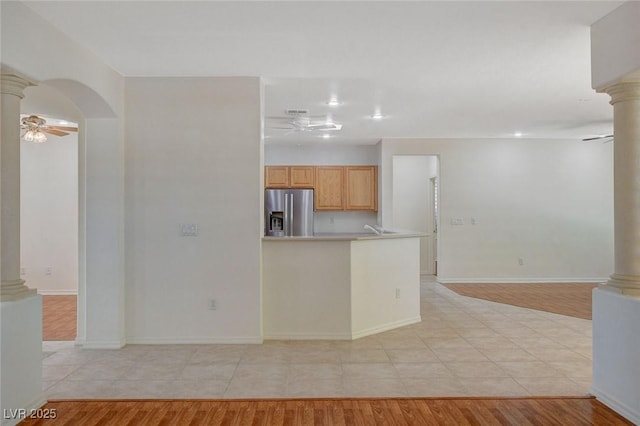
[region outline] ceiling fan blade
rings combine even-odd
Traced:
[[[613,135],[606,135],[604,136],[600,136],[589,138],[582,139],[582,141],[589,141],[603,139],[612,138],[615,136]]]
[[[58,136],[65,136],[69,135],[69,133],[54,129],[48,128],[44,128],[39,130],[43,131],[42,132]]]
[[[55,126],[46,126],[50,129],[53,129],[63,131],[72,132],[76,132],[78,131],[77,127],[56,126]]]

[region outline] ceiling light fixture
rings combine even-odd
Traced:
[[[329,134],[323,134],[322,137],[324,139],[328,139],[332,136]]]
[[[333,97],[327,102],[328,107],[329,106],[334,107],[340,106],[342,104],[337,98]]]
[[[514,136],[517,137],[522,137],[523,135],[523,133],[518,131],[516,132],[514,132]]]
[[[380,112],[376,112],[370,117],[375,120],[380,120],[384,118],[384,114],[383,116]]]

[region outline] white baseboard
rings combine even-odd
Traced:
[[[12,426],[16,425],[30,416],[32,410],[35,410],[43,406],[47,403],[47,400],[44,392],[41,392],[38,397],[33,400],[25,405],[24,407],[19,407],[24,409],[25,416],[15,416],[15,418],[6,418],[11,413],[3,412],[2,415],[2,419],[0,423],[3,426]],[[7,407],[6,410],[10,408],[15,410],[17,408],[11,407]]]
[[[351,333],[315,333],[293,332],[284,332],[280,333],[265,333],[264,340],[352,340],[352,336]]]
[[[609,277],[546,277],[542,278],[532,277],[516,277],[484,278],[448,278],[436,277],[436,282],[441,284],[458,283],[507,283],[587,283],[604,283],[608,281]]]
[[[608,395],[604,392],[592,386],[589,392],[594,396],[601,402],[628,420],[635,424],[640,424],[640,413],[629,407],[625,404],[618,401],[614,398]]]
[[[352,338],[355,339],[387,331],[398,328],[404,326],[414,324],[422,321],[420,314],[418,316],[389,323],[365,329],[352,332]]]
[[[85,349],[119,349],[123,348],[126,344],[125,340],[109,341],[100,341],[80,340],[76,340],[76,345],[81,347]]]
[[[73,295],[77,296],[78,291],[77,290],[53,290],[37,289],[38,294],[47,296],[60,295]]]
[[[180,337],[158,338],[145,338],[127,337],[126,342],[128,344],[209,344],[259,344],[263,343],[263,339],[257,336],[255,337],[192,337],[186,338]]]

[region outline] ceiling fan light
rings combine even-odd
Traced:
[[[33,137],[33,142],[36,143],[42,143],[46,141],[47,139],[46,135],[42,132],[38,131],[36,131]]]
[[[23,136],[23,139],[28,142],[33,142],[34,140],[35,132],[31,130],[27,130]]]

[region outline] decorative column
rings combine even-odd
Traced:
[[[611,96],[611,103],[614,108],[614,191],[615,269],[608,282],[607,287],[620,293],[636,297],[640,296],[640,81],[634,81],[619,82],[603,90]]]
[[[20,100],[24,97],[23,90],[34,83],[13,70],[3,68],[0,81],[1,101],[1,124],[0,157],[1,179],[0,183],[1,209],[0,227],[1,241],[1,272],[0,301],[18,300],[35,294],[36,290],[25,286],[25,281],[20,278],[20,130]]]

